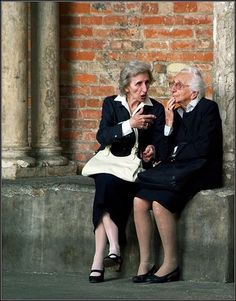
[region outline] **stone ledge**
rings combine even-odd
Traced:
[[[11,180],[3,180],[2,189],[3,270],[30,272],[76,272],[81,271],[88,273],[94,253],[94,238],[92,224],[92,208],[94,193],[94,184],[92,179],[80,176],[62,177],[34,178]],[[179,233],[179,257],[182,270],[182,279],[187,280],[193,280],[227,282],[233,282],[233,258],[234,192],[230,187],[221,189],[201,191],[191,200],[184,210],[180,218],[178,227]],[[136,274],[139,258],[138,247],[132,213],[127,228],[128,243],[124,251],[124,267],[122,274],[129,276]],[[158,233],[153,231],[153,259],[157,264],[161,261],[162,255]]]
[[[71,164],[63,166],[45,166],[27,167],[23,167],[16,165],[9,167],[2,168],[2,178],[5,179],[11,179],[13,180],[23,178],[39,177],[62,176],[69,176],[76,175],[77,167],[75,164],[71,163]]]

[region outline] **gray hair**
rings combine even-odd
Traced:
[[[187,68],[183,68],[179,73],[189,73],[193,76],[192,77],[189,84],[192,91],[194,91],[198,92],[198,97],[200,98],[205,97],[205,90],[206,88],[205,83],[203,79],[202,75],[198,68],[194,67],[185,67]]]
[[[119,87],[120,95],[122,95],[122,96],[126,94],[125,88],[130,84],[131,80],[131,78],[135,76],[140,74],[147,73],[149,77],[150,83],[150,84],[154,82],[154,80],[151,69],[151,65],[148,63],[143,62],[139,61],[131,61],[124,66],[120,73],[119,83]]]

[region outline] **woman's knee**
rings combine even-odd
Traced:
[[[163,214],[167,213],[168,210],[158,202],[156,201],[154,201],[152,205],[153,213],[156,215],[154,216],[159,216]]]
[[[172,218],[177,219],[178,216],[177,213],[174,213],[169,210],[159,203],[160,202],[154,201],[152,205],[152,208],[154,215],[156,218],[161,217],[174,217]]]
[[[149,201],[136,197],[134,199],[134,211],[145,211],[151,209],[151,203]]]

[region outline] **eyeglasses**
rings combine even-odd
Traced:
[[[190,86],[191,85],[186,85],[181,82],[177,82],[171,81],[173,82],[169,82],[169,87],[171,90],[174,86],[177,90],[181,90],[182,88]]]

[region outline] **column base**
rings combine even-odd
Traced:
[[[23,167],[23,168],[27,167],[31,167],[35,166],[35,159],[31,157],[26,156],[22,156],[13,158],[8,158],[3,156],[2,161],[2,168],[12,168],[14,166]]]
[[[43,157],[37,158],[37,162],[36,165],[40,167],[51,166],[64,166],[68,164],[68,159],[62,156],[57,156],[53,157],[49,156],[47,157]]]
[[[64,166],[68,164],[69,160],[65,157],[60,154],[62,149],[61,147],[42,147],[38,148],[33,148],[33,155],[36,159],[36,165],[41,167],[46,166]]]

